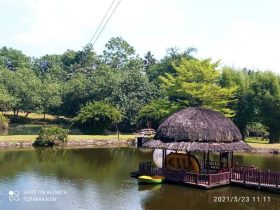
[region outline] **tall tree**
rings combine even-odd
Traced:
[[[169,97],[169,100],[173,101],[181,106],[201,106],[215,110],[223,113],[228,116],[233,116],[234,114],[233,110],[229,109],[228,104],[232,101],[236,88],[234,87],[224,88],[219,85],[220,73],[217,68],[219,63],[212,63],[210,59],[204,60],[198,60],[190,59],[192,60],[182,59],[179,65],[174,67],[176,72],[174,76],[167,73],[165,77],[160,77],[163,82],[162,87],[166,92]]]
[[[30,68],[30,61],[31,61],[29,57],[25,55],[20,51],[12,48],[2,47],[0,50],[0,67],[8,68],[9,69],[13,71],[15,71],[20,68]]]
[[[237,87],[237,91],[234,95],[234,99],[236,99],[234,102],[229,104],[229,107],[234,110],[235,114],[233,119],[237,126],[238,126],[241,133],[244,139],[246,136],[246,128],[249,123],[258,120],[256,116],[256,108],[254,102],[254,92],[251,87],[252,82],[255,75],[249,71],[245,69],[241,70],[236,70],[232,68],[228,67],[223,67],[220,83],[222,87]]]
[[[135,53],[135,49],[126,41],[123,38],[119,37],[113,37],[115,38],[111,38],[105,46],[105,50],[103,52],[102,58],[103,62],[111,67],[111,68],[116,69],[123,69],[142,68],[143,66],[143,62]]]
[[[262,123],[267,126],[270,134],[269,138],[271,143],[280,143],[280,77],[269,71],[266,72],[257,72],[255,79],[252,84],[252,89],[255,94],[255,101],[257,110],[257,114],[260,118]]]
[[[180,63],[182,59],[188,59],[186,60],[195,59],[192,55],[192,53],[196,52],[196,48],[189,48],[182,52],[177,48],[172,47],[174,48],[169,48],[166,55],[160,62],[154,63],[153,62],[149,65],[147,69],[146,68],[147,75],[150,81],[154,81],[156,84],[160,84],[162,80],[158,80],[159,76],[163,76],[167,73],[174,75],[176,72],[174,66],[176,66]]]

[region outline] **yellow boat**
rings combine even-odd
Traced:
[[[144,176],[139,176],[138,179],[138,183],[145,184],[159,184],[163,182],[165,178],[166,177],[160,176],[150,176],[142,175]]]

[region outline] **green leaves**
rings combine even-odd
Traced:
[[[174,75],[168,74],[159,78],[162,80],[162,87],[166,92],[170,100],[183,106],[201,106],[215,110],[223,113],[227,116],[234,116],[233,110],[228,108],[228,104],[233,101],[233,95],[236,91],[236,87],[222,87],[219,85],[220,73],[217,69],[218,63],[211,63],[211,60],[198,60],[190,59],[192,60],[182,59],[178,66],[173,66],[176,72]]]
[[[70,131],[67,129],[65,129],[57,127],[50,127],[48,128],[42,128],[38,136],[34,142],[33,145],[34,146],[40,147],[45,146],[49,146],[60,145],[66,143],[68,139],[68,135]]]
[[[108,104],[101,102],[89,102],[91,103],[87,103],[84,107],[82,107],[77,116],[72,119],[72,122],[75,124],[88,125],[92,127],[94,127],[97,125],[106,128],[112,124],[115,124],[121,121],[123,117],[122,113],[119,110],[112,106]]]

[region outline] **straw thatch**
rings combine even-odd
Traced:
[[[230,119],[218,112],[199,107],[194,107],[192,108],[188,108],[182,109],[167,118],[159,127],[154,138],[155,139],[144,144],[145,147],[154,148],[162,148],[187,151],[238,151],[249,150],[251,147],[242,141],[242,137],[238,128]]]

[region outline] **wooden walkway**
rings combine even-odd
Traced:
[[[231,184],[255,189],[268,191],[280,193],[280,172],[267,170],[268,171],[262,171],[255,168],[244,166],[235,166],[231,169],[222,172],[217,170],[213,171],[219,166],[216,164],[212,164],[211,169],[213,169],[211,173],[208,174],[204,173],[193,173],[185,171],[177,171],[171,170],[164,168],[160,168],[152,167],[151,162],[139,163],[139,168],[138,175],[152,175],[164,176],[167,182],[179,184],[187,185],[200,188],[207,189]]]

